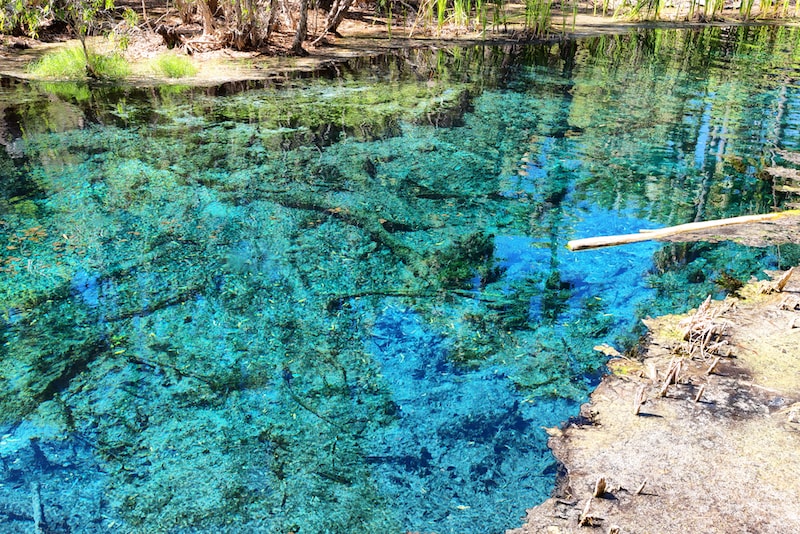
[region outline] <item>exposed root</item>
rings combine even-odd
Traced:
[[[706,360],[711,357],[718,355],[730,356],[729,343],[723,337],[729,333],[732,323],[726,320],[716,320],[717,316],[724,311],[719,307],[711,309],[711,296],[709,296],[691,317],[678,324],[683,333],[683,339],[687,342],[686,351],[690,358],[698,357],[699,359]]]

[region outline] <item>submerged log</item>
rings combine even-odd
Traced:
[[[735,225],[766,222],[790,216],[800,216],[800,210],[787,210],[787,211],[756,215],[744,216],[685,224],[654,230],[643,230],[635,234],[614,235],[572,240],[567,243],[567,248],[572,251],[577,251],[639,242],[666,238],[679,234],[712,229]]]
[[[45,522],[44,509],[43,503],[41,499],[41,487],[39,483],[35,481],[31,483],[32,504],[33,510],[34,534],[45,534],[48,530]]]

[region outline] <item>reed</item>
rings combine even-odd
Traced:
[[[446,18],[447,0],[436,0],[437,19],[438,29],[442,30],[441,29],[444,25]]]
[[[482,36],[485,36],[488,22],[487,17],[487,13],[485,0],[476,0],[476,17],[475,21],[476,25],[480,27]]]
[[[452,19],[454,24],[459,27],[467,27],[469,22],[471,13],[471,4],[470,0],[453,0]]]
[[[573,0],[572,9],[572,20],[571,31],[575,32],[577,19],[578,9],[578,1],[580,0]]]
[[[393,21],[392,14],[393,12],[391,4],[392,3],[386,2],[387,18],[386,17],[387,31],[387,36],[390,41],[392,38],[392,29]]]
[[[447,26],[453,29],[479,29],[484,36],[491,20],[491,31],[496,32],[508,31],[505,0],[421,0],[417,8],[416,18],[411,31],[412,35],[416,28],[441,30]],[[620,0],[597,0],[593,5],[592,12],[600,15],[640,20],[661,20],[668,0],[635,0],[631,3]],[[755,19],[754,12],[757,8],[757,18],[786,18],[800,15],[800,0],[761,0],[757,5],[755,0],[742,0],[738,8],[740,16],[745,20]],[[534,38],[544,37],[554,31],[553,0],[525,0],[524,29],[528,36]],[[709,21],[719,18],[725,9],[725,0],[687,0],[685,13],[680,7],[675,17],[692,20],[697,19]],[[561,31],[566,32],[575,28],[580,0],[562,0],[559,5],[561,13]],[[402,3],[390,2],[387,14],[391,21],[391,7]],[[554,24],[560,24],[557,17]]]
[[[650,20],[656,20],[660,18],[662,5],[660,0],[639,0],[634,5],[628,14],[628,18]],[[622,2],[619,7],[625,4]]]
[[[638,20],[662,20],[664,8],[670,6],[667,0],[633,0],[633,2],[618,0],[614,2],[610,0],[597,0],[593,5],[592,12],[596,15],[608,16]],[[742,20],[763,19],[785,20],[800,16],[800,0],[760,0],[757,4],[756,0],[742,0],[737,7],[726,8],[729,12],[736,8]],[[685,14],[680,4],[674,17],[689,20],[698,20],[712,21],[720,18],[726,9],[724,0],[689,0],[685,4]],[[568,8],[565,0],[561,7]]]
[[[739,10],[740,14],[745,20],[749,20],[751,17],[752,9],[754,4],[754,0],[742,0]]]
[[[494,7],[492,20],[493,24],[493,30],[498,32],[501,23],[505,29],[507,23],[507,19],[504,0],[496,0],[493,4]]]
[[[434,29],[439,33],[445,28],[473,30],[479,28],[484,36],[490,23],[490,19],[492,23],[492,31],[498,31],[501,24],[505,25],[505,17],[504,0],[489,1],[485,0],[421,0],[417,7],[415,19],[410,32],[410,36],[419,28],[423,30]],[[391,12],[387,15],[391,18]]]
[[[552,0],[526,0],[525,5],[525,28],[533,37],[539,37],[547,35],[550,31],[552,11]]]
[[[706,1],[706,12],[708,20],[712,20],[716,18],[723,10],[724,6],[724,0],[713,0],[710,2]],[[708,10],[709,4],[711,7],[711,12],[708,14]]]

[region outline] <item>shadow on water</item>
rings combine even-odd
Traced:
[[[409,51],[351,61],[301,78],[236,83],[212,88],[83,86],[75,84],[28,84],[4,79],[0,87],[0,404],[0,504],[8,529],[31,530],[31,491],[39,492],[50,531],[290,532],[503,532],[552,491],[557,470],[542,428],[571,418],[605,371],[601,342],[629,348],[641,333],[638,318],[686,309],[763,270],[800,263],[797,245],[753,249],[731,243],[647,244],[575,254],[563,248],[568,239],[776,209],[797,201],[790,179],[800,168],[797,29],[758,27],[691,31],[649,31],[544,45]]]

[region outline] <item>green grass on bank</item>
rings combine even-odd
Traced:
[[[73,79],[82,79],[87,77],[87,61],[82,49],[76,46],[59,50],[45,55],[30,64],[27,69],[29,73],[42,78]],[[131,72],[125,60],[117,54],[103,55],[90,52],[89,58],[95,74],[101,78],[116,79],[123,78]]]
[[[153,62],[153,69],[158,73],[170,78],[181,78],[194,76],[198,72],[197,68],[188,58],[171,53],[159,55]]]
[[[78,45],[47,53],[27,66],[27,72],[37,78],[67,80],[84,80],[88,74],[86,59],[82,50]],[[171,53],[167,53],[158,56],[149,62],[149,68],[158,75],[175,79],[195,76],[199,69],[188,58]],[[96,77],[104,79],[122,79],[132,74],[131,67],[126,60],[117,54],[99,54],[90,52],[89,57]]]

